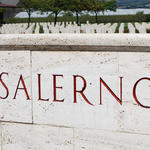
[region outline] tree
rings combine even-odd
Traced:
[[[23,8],[24,8],[28,15],[28,28],[30,25],[31,19],[31,15],[32,13],[36,8],[37,7],[39,6],[37,5],[39,0],[20,0],[19,4],[17,5],[19,6]]]
[[[116,11],[117,7],[117,3],[116,0],[110,0],[106,2],[106,10],[115,11]]]
[[[87,6],[89,6],[88,10],[92,12],[94,12],[95,16],[96,23],[98,23],[98,13],[100,12],[104,12],[106,9],[106,2],[103,0],[90,0],[90,5]]]
[[[88,10],[92,12],[94,12],[95,16],[96,23],[98,23],[98,13],[101,12],[104,14],[104,12],[108,10],[112,11],[116,11],[117,5],[116,0],[111,0],[107,1],[103,0],[89,0],[90,2],[90,4],[88,6]]]
[[[86,6],[89,0],[68,0],[68,5],[67,3],[68,8],[66,8],[70,11],[71,11],[76,14],[76,23],[79,24],[79,15],[82,11],[86,10],[87,7]]]
[[[51,11],[54,15],[54,20],[55,18],[54,22],[55,26],[56,25],[59,13],[67,8],[64,7],[68,7],[64,4],[66,4],[66,0],[40,0],[43,1],[39,3],[41,3],[41,8],[39,9],[43,12],[46,12]]]

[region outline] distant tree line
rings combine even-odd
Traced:
[[[98,18],[99,12],[101,12],[103,13],[108,10],[115,11],[116,11],[117,5],[117,4],[116,0],[20,0],[19,5],[20,6],[25,9],[28,14],[28,26],[30,25],[31,19],[31,15],[33,11],[37,11],[38,10],[42,12],[52,12],[54,15],[54,24],[56,25],[57,20],[58,16],[61,12],[71,12],[75,14],[76,16],[76,23],[79,24],[79,15],[84,11],[86,11],[91,12],[95,14],[95,19],[98,24]]]

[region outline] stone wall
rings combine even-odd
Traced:
[[[150,119],[149,114],[150,100],[150,37],[147,35],[123,35],[121,34],[99,35],[62,34],[57,35],[0,35],[0,74],[1,72],[0,84],[0,150],[50,150],[109,150],[148,150],[150,145],[149,139],[150,137]]]

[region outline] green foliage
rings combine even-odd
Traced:
[[[135,14],[138,15],[144,15],[144,12],[143,11],[139,11]]]
[[[20,0],[19,4],[17,5],[23,8],[28,12],[30,9],[30,11],[34,11],[34,10],[39,8],[40,7],[39,2],[39,0]]]
[[[63,11],[71,12],[70,11],[76,14],[76,19],[77,25],[79,22],[79,13],[80,15],[82,11],[91,11],[95,13],[96,17],[96,22],[98,22],[98,14],[99,12],[103,12],[107,10],[110,10],[115,11],[116,9],[116,0],[32,0],[33,2],[31,3],[36,4],[37,4],[39,10],[41,10],[43,12],[51,11],[54,14],[55,18],[55,24],[56,24],[58,17],[59,13]],[[23,1],[30,1],[28,0],[20,0]],[[35,9],[35,6],[34,7]]]
[[[110,1],[102,0],[89,0],[89,2],[88,6],[89,6],[87,10],[93,12],[94,12],[95,16],[95,19],[98,24],[98,14],[99,12],[103,12],[103,13],[108,10],[115,11],[116,11],[117,6],[116,1],[117,0],[108,0]]]
[[[39,5],[40,3],[39,7],[40,5],[39,10],[41,10],[43,12],[51,11],[54,15],[55,17],[55,22],[54,20],[55,24],[56,24],[58,16],[58,15],[61,11],[66,10],[67,5],[66,4],[66,0],[38,0]]]
[[[66,10],[73,11],[71,12],[76,12],[80,13],[82,11],[87,10],[87,6],[89,5],[89,0],[66,0],[66,3],[65,3],[67,6]]]
[[[98,12],[96,13],[101,12],[103,12],[108,10],[115,11],[116,11],[117,7],[117,3],[116,0],[89,0],[89,6],[88,10],[94,12]]]
[[[102,16],[98,16],[98,18],[99,22],[97,23],[120,23],[125,22],[125,23],[129,22],[133,23],[131,22],[150,22],[150,15],[146,14],[145,14],[142,19],[142,21],[139,21],[139,17],[138,19],[137,15],[120,15],[104,16],[106,15]],[[7,23],[27,23],[28,21],[28,19],[26,18],[6,18],[4,21]],[[86,15],[81,15],[83,16],[79,16],[80,23],[86,23],[86,21],[89,21],[91,23],[95,23],[95,18],[94,16]],[[50,17],[42,18],[31,18],[31,22],[54,22],[54,16],[48,16]],[[63,22],[61,21],[68,22],[72,22],[76,21],[76,17],[72,16],[61,16],[63,17],[58,17],[58,21],[61,22],[59,21]]]
[[[106,2],[106,7],[105,5],[106,9],[106,10],[115,11],[116,11],[117,7],[117,3],[116,0],[110,0]]]
[[[106,2],[103,0],[90,0],[90,4],[89,11],[98,12],[105,11],[106,7]]]
[[[23,8],[28,14],[28,28],[30,25],[31,19],[31,15],[33,11],[39,8],[40,8],[39,1],[40,0],[20,0],[19,4],[17,5]]]
[[[73,13],[69,11],[67,13],[66,11],[63,15],[63,17],[73,17]]]
[[[138,17],[139,22],[142,22],[143,21],[144,13],[143,11],[140,11],[136,13],[137,19]]]
[[[40,7],[43,12],[52,11],[54,13],[58,12],[56,13],[58,13],[62,11],[63,9],[64,11],[65,4],[65,0],[41,0],[38,2],[42,5],[39,5],[42,7]]]
[[[4,8],[0,8],[0,13],[5,13],[6,9]]]
[[[119,33],[119,28],[121,23],[118,23],[117,27],[116,28],[115,33]]]
[[[88,0],[67,0],[66,5],[69,6],[65,9],[72,12],[76,14],[76,23],[79,24],[79,13],[80,15],[82,11],[87,10],[87,6],[89,6]]]

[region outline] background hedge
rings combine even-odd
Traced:
[[[106,15],[102,16],[98,16],[98,19],[99,23],[117,23],[126,22],[124,23],[131,22],[150,22],[150,14],[138,14],[134,15],[118,15],[104,16]],[[28,22],[28,18],[8,18],[4,20],[6,24],[7,23],[26,23]],[[86,23],[87,19],[90,23],[95,23],[95,17],[93,16],[87,15],[83,15],[79,17],[80,24],[81,23]],[[52,16],[45,18],[31,18],[31,22],[54,22],[54,17]],[[61,22],[59,21],[69,22],[71,21],[72,22],[76,21],[76,18],[73,16],[61,16],[63,17],[58,17],[58,21]]]

